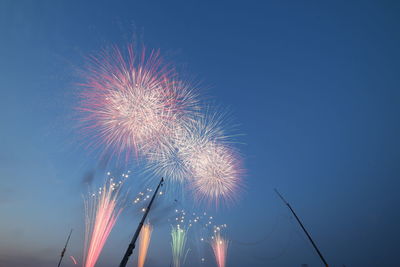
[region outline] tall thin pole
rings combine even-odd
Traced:
[[[65,245],[61,253],[60,259],[58,264],[57,267],[60,267],[62,260],[66,251],[67,246],[69,242],[71,234],[72,234],[73,229],[72,228],[69,234]]]
[[[300,225],[303,231],[304,231],[308,238],[311,243],[318,254],[320,258],[326,267],[328,267],[328,264],[324,258],[322,254],[318,248],[308,232],[303,225],[299,218],[294,211],[291,206],[276,189],[274,189],[277,194],[281,199],[288,207]]]
[[[149,212],[153,202],[156,196],[159,189],[163,184],[164,180],[162,177],[161,180],[156,189],[147,208],[146,209],[144,214],[140,222],[132,239],[129,245],[121,262],[119,266],[121,267],[125,267],[131,254],[133,253],[133,249],[135,248],[135,244],[137,239],[139,235],[145,220]]]

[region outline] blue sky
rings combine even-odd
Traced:
[[[244,157],[247,174],[245,178],[246,188],[238,205],[212,212],[218,221],[229,225],[227,235],[231,241],[228,257],[228,266],[299,266],[303,263],[319,267],[319,259],[289,212],[273,192],[273,188],[278,188],[300,215],[331,266],[395,266],[399,235],[398,190],[399,185],[400,131],[399,115],[400,7],[396,1],[338,1],[321,3],[314,1],[117,1],[1,1],[0,6],[0,116],[1,120],[0,143],[0,266],[54,266],[69,229],[75,228],[68,255],[82,257],[83,211],[82,194],[86,192],[81,179],[87,173],[97,168],[99,159],[83,147],[75,130],[74,110],[78,68],[83,66],[85,57],[111,44],[123,45],[133,40],[139,40],[151,48],[160,48],[162,53],[202,83],[204,93],[220,105],[230,109],[241,134],[239,147]],[[115,266],[120,259],[138,221],[138,214],[127,208],[110,237],[98,266]],[[156,227],[150,248],[148,266],[166,266],[170,263],[169,224],[165,222]],[[200,264],[196,252],[199,248],[191,247],[187,266],[215,266],[206,247],[207,263]],[[97,170],[95,183],[103,180],[106,170]],[[131,192],[138,192],[140,183],[132,182]],[[72,266],[72,262],[66,258],[63,266]]]

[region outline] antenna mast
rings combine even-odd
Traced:
[[[72,228],[68,236],[65,246],[62,251],[61,254],[59,262],[57,266],[58,267],[60,267],[62,260],[66,251],[67,246],[69,242],[73,229]]]
[[[162,177],[161,180],[156,189],[147,208],[146,209],[144,214],[132,239],[119,266],[121,267],[125,267],[131,254],[133,253],[133,249],[135,248],[135,244],[137,239],[139,235],[145,220],[150,210],[152,204],[156,196],[159,189],[163,184],[164,180]]]
[[[305,228],[304,226],[295,212],[292,208],[291,206],[283,197],[278,191],[277,189],[274,189],[277,194],[281,199],[288,207],[300,225],[303,231],[304,231],[312,245],[318,254],[320,258],[326,267],[328,267],[328,264],[324,258],[322,254],[318,248],[308,232]]]

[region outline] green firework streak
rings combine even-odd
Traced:
[[[174,227],[172,227],[171,232],[172,242],[171,242],[173,261],[173,265],[174,267],[178,267],[182,266],[185,260],[188,250],[186,249],[185,248],[187,237],[186,235],[187,231],[186,229],[183,229],[178,226]]]

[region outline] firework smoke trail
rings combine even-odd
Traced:
[[[103,143],[107,150],[113,150],[118,154],[127,151],[127,155],[133,152],[137,156],[155,148],[165,146],[160,144],[167,142],[173,133],[176,122],[186,120],[185,113],[196,101],[194,96],[185,84],[174,80],[175,75],[171,67],[162,63],[159,53],[153,51],[147,56],[144,49],[141,55],[136,55],[131,44],[127,50],[126,56],[116,47],[109,51],[103,52],[100,56],[91,58],[89,66],[83,74],[86,81],[83,85],[84,89],[80,96],[81,102],[78,108],[82,116],[83,128],[95,136],[94,141],[96,145]]]
[[[138,267],[143,267],[146,259],[148,249],[150,242],[152,232],[152,228],[150,224],[144,224],[142,230],[141,230],[139,246],[138,263]]]
[[[104,184],[104,186],[100,188],[98,194],[92,194],[84,201],[85,207],[85,231],[84,266],[87,267],[94,267],[110,233],[116,222],[116,221],[122,210],[119,206],[119,191],[121,183],[114,183],[112,177],[109,182]]]
[[[228,241],[221,237],[221,236],[219,232],[215,233],[211,246],[212,245],[213,250],[214,254],[218,267],[225,267],[226,263],[226,259],[228,246]]]
[[[172,249],[173,263],[172,265],[175,267],[179,267],[182,266],[185,260],[188,250],[185,250],[186,241],[187,239],[187,235],[186,237],[187,230],[183,229],[178,224],[176,227],[172,227],[171,234],[172,240],[171,245]]]

